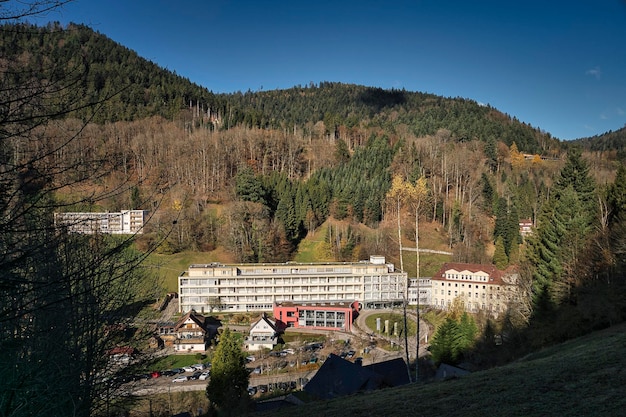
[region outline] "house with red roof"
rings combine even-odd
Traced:
[[[519,275],[515,268],[511,267],[505,271],[498,270],[494,265],[463,263],[445,263],[441,268],[432,278],[432,307],[440,309],[449,309],[455,301],[461,304],[466,312],[473,312],[484,311],[497,316],[500,312],[504,312],[511,303],[519,300],[519,290],[518,283]]]

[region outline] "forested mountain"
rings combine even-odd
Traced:
[[[323,122],[326,133],[339,138],[341,130],[349,130],[359,126],[377,127],[388,130],[400,125],[406,125],[415,136],[433,135],[440,129],[448,129],[456,141],[477,139],[487,142],[501,141],[510,146],[514,141],[524,152],[543,154],[556,151],[558,144],[550,135],[506,115],[489,106],[483,106],[472,100],[461,98],[447,98],[423,93],[327,82],[283,90],[249,92],[218,95],[139,56],[134,52],[83,25],[71,24],[65,27],[52,23],[44,27],[22,24],[5,25],[0,33],[0,52],[4,58],[20,60],[28,73],[45,75],[44,67],[53,67],[66,73],[80,73],[83,93],[79,98],[73,115],[99,123],[136,120],[151,116],[159,115],[169,120],[193,118],[195,126],[205,125],[227,128],[238,126],[278,129],[311,129],[317,122]],[[95,111],[86,105],[94,102],[102,103]],[[180,115],[182,109],[189,109],[191,113]]]
[[[572,141],[585,149],[594,152],[600,151],[610,153],[613,151],[618,159],[623,160],[626,156],[626,127],[624,127],[615,131],[611,131],[591,137],[576,139],[578,140]]]
[[[0,31],[0,57],[20,61],[24,76],[45,77],[53,67],[57,74],[81,74],[76,80],[83,94],[76,98],[74,116],[100,123],[139,119],[156,115],[171,119],[179,115],[180,110],[189,107],[189,103],[201,103],[205,109],[210,106],[219,109],[218,99],[206,89],[137,55],[136,53],[83,25],[71,24],[64,28],[59,23],[50,23],[45,28],[27,24],[5,24]],[[95,102],[102,104],[94,108],[87,105]]]
[[[142,261],[153,252],[211,251],[221,246],[238,262],[290,261],[303,238],[331,219],[343,222],[318,238],[335,260],[359,260],[376,253],[399,265],[398,244],[417,245],[418,223],[429,223],[432,233],[441,234],[455,261],[494,263],[500,268],[519,267],[521,294],[498,323],[484,316],[485,346],[493,347],[495,330],[506,336],[501,352],[509,358],[531,347],[539,347],[626,319],[626,232],[626,168],[618,162],[624,130],[580,142],[587,151],[581,151],[492,108],[468,99],[438,97],[430,94],[326,82],[283,90],[215,94],[147,61],[83,25],[37,27],[25,24],[5,24],[0,27],[0,345],[3,352],[0,372],[2,408],[23,415],[89,415],[94,410],[102,411],[107,385],[91,378],[107,367],[105,352],[125,337],[107,327],[133,315],[122,307],[142,304],[140,284],[146,282]],[[54,211],[116,211],[129,208],[150,210],[150,219],[143,235],[124,238],[103,235],[75,236],[54,227]],[[531,235],[521,238],[519,220],[528,218],[534,227]],[[416,266],[406,266],[409,277],[419,273]],[[142,296],[155,299],[154,284]],[[58,392],[49,392],[50,380],[59,383]]]

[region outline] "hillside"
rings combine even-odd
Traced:
[[[549,134],[489,107],[467,98],[446,98],[426,93],[384,89],[324,81],[306,86],[295,86],[290,89],[213,95],[209,86],[200,86],[139,56],[133,51],[84,25],[73,24],[63,27],[56,23],[51,23],[44,28],[27,24],[3,25],[0,31],[0,55],[19,61],[26,73],[44,79],[48,72],[57,73],[80,74],[82,94],[75,96],[79,102],[72,115],[100,123],[137,120],[157,115],[184,123],[187,128],[229,129],[236,126],[254,127],[268,129],[312,130],[317,122],[322,122],[325,132],[334,138],[359,126],[377,127],[390,132],[403,124],[416,136],[433,135],[440,129],[448,129],[455,140],[462,141],[476,139],[487,142],[504,141],[508,146],[514,142],[529,153],[545,153],[560,146]],[[95,114],[89,104],[99,103]]]
[[[610,131],[603,134],[591,137],[578,139],[572,142],[579,145],[583,148],[592,152],[608,152],[613,151],[617,152],[619,159],[623,160],[625,155],[624,154],[626,147],[626,127],[624,127],[615,131]]]
[[[623,353],[626,345],[626,325],[620,325],[537,352],[509,365],[472,374],[462,378],[442,382],[414,385],[361,394],[329,401],[318,402],[271,412],[273,417],[292,416],[295,412],[300,416],[409,416],[482,417],[486,415],[535,417],[555,415],[562,416],[612,416],[623,415],[626,399],[623,395],[623,388],[626,384],[626,358]]]

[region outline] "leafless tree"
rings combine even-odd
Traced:
[[[106,351],[123,338],[120,332],[128,315],[127,307],[136,301],[141,274],[140,264],[147,255],[131,249],[134,236],[116,237],[101,234],[89,235],[70,234],[54,226],[53,213],[79,207],[92,207],[114,195],[127,192],[132,185],[130,181],[120,181],[114,189],[92,187],[94,183],[116,168],[118,160],[96,146],[77,146],[78,139],[86,134],[89,120],[71,122],[64,120],[79,108],[83,73],[81,64],[31,67],[18,43],[0,59],[0,352],[0,414],[4,416],[65,415],[86,416],[103,412],[104,389],[111,390],[109,367]],[[21,19],[39,16],[57,9],[68,1],[0,1],[0,23],[19,23]],[[13,31],[12,37],[31,36],[34,26],[15,24],[0,28]],[[102,102],[88,103],[96,111]]]

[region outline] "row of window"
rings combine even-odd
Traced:
[[[474,275],[458,274],[454,274],[446,273],[446,279],[457,280],[462,280],[483,281],[488,281],[488,275]]]
[[[475,302],[467,302],[462,301],[461,306],[469,311],[474,312],[479,311],[479,310],[496,312],[503,311],[505,307],[499,304],[487,304],[483,303],[479,305],[479,303]],[[443,309],[443,308],[450,307],[452,301],[443,299],[439,300],[435,298],[434,301],[433,306],[436,307],[438,306]]]
[[[501,287],[496,285],[490,285],[489,288],[491,289],[496,288],[494,289],[500,290]],[[479,290],[480,286],[479,284],[474,284],[475,288]],[[454,283],[454,287],[459,287],[459,285],[458,283]],[[448,282],[448,287],[452,287],[452,283]],[[468,288],[472,288],[472,284],[467,284]],[[482,289],[486,289],[486,285],[482,285]],[[464,282],[463,284],[462,282],[461,287],[464,288],[465,286]],[[445,283],[443,282],[442,281],[441,286],[445,286]]]

